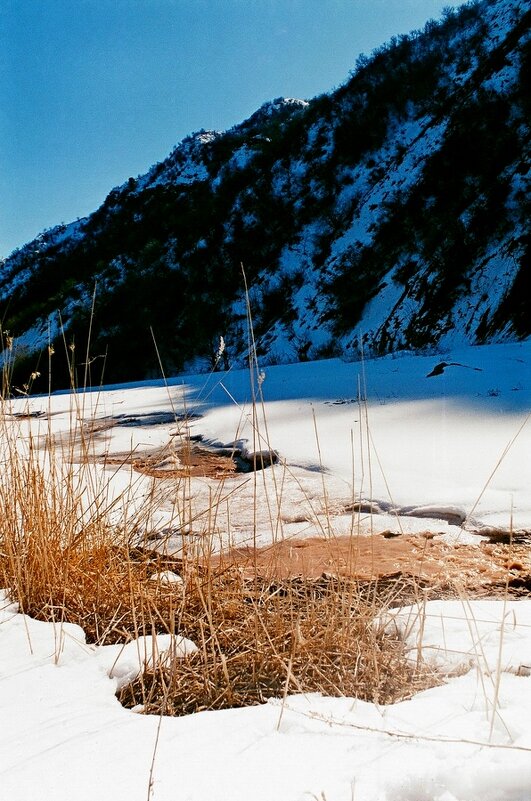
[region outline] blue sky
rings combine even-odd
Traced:
[[[163,159],[184,136],[200,128],[224,129],[243,120],[267,100],[279,96],[308,98],[336,87],[346,79],[360,52],[369,52],[393,35],[421,27],[429,18],[438,17],[449,0],[2,0],[0,7],[0,257],[46,228],[94,211],[112,187],[145,171],[155,162]]]

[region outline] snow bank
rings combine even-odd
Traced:
[[[116,688],[120,689],[126,686],[139,676],[144,668],[152,668],[156,666],[170,667],[173,659],[183,658],[197,651],[197,646],[187,638],[169,635],[157,635],[140,637],[126,644],[118,644],[103,646],[97,649],[96,657],[108,676],[116,680]]]
[[[433,601],[404,608],[394,615],[389,626],[396,629],[406,640],[410,648],[411,658],[428,662],[447,673],[457,673],[474,666],[488,674],[494,673],[498,670],[514,672],[519,675],[531,675],[531,604],[518,601],[480,600],[471,601],[464,599],[452,601]]]
[[[449,654],[457,642],[467,644],[471,628],[477,628],[484,651],[492,655],[477,669],[393,706],[380,706],[351,698],[325,698],[319,695],[295,696],[246,709],[201,713],[181,718],[160,718],[139,715],[121,708],[115,696],[117,679],[108,675],[114,647],[98,649],[86,645],[81,628],[40,623],[18,613],[3,596],[0,615],[0,717],[4,733],[0,747],[0,784],[3,798],[20,801],[36,798],[58,801],[90,801],[112,797],[113,801],[173,801],[177,798],[192,801],[304,801],[315,798],[331,801],[522,801],[528,801],[531,784],[531,679],[511,673],[490,673],[500,640],[500,623],[505,621],[501,663],[512,668],[529,657],[531,642],[531,602],[469,602],[465,611],[453,602],[431,602],[426,605],[422,641],[425,647],[444,647]],[[411,609],[401,613],[415,648],[421,631]],[[130,644],[129,655],[137,649],[149,654],[154,643]],[[453,670],[454,662],[445,657],[439,663]],[[160,652],[169,644],[164,640],[156,644]],[[155,756],[149,796],[151,762]]]

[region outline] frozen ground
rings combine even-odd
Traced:
[[[144,659],[162,658],[169,647],[180,653],[195,646],[187,641],[132,644],[120,655],[115,647],[86,646],[81,628],[69,624],[60,628],[23,617],[6,597],[0,605],[0,797],[10,801],[110,799],[117,801],[311,801],[528,801],[531,797],[531,618],[530,601],[435,602],[393,613],[384,625],[398,628],[407,639],[411,659],[426,658],[448,677],[446,683],[386,708],[350,698],[330,699],[318,695],[292,696],[257,707],[159,719],[122,709],[115,696],[116,687],[134,676]],[[222,444],[246,439],[251,450],[268,443],[282,455],[282,463],[261,473],[234,476],[217,487],[214,479],[194,479],[181,490],[188,495],[182,508],[171,494],[172,481],[162,479],[166,507],[150,520],[151,531],[173,525],[173,544],[178,547],[179,527],[202,528],[201,508],[218,493],[228,511],[214,521],[220,543],[334,531],[366,532],[394,526],[409,530],[433,528],[452,538],[476,537],[482,526],[531,529],[530,366],[530,342],[465,349],[442,355],[388,357],[360,364],[335,361],[267,368],[262,384],[266,407],[253,419],[248,376],[240,372],[173,379],[168,390],[158,381],[77,396],[84,418],[101,417],[101,432],[91,445],[95,466],[110,495],[124,490],[131,478],[130,467],[105,466],[103,455],[147,452],[166,445],[183,422],[137,426],[103,426],[107,418],[184,410],[201,415],[190,420],[190,432]],[[16,401],[12,412],[44,412],[43,416],[20,421],[23,433],[52,430],[59,436],[70,429],[72,399],[67,395]],[[347,504],[360,499],[377,501],[379,510],[400,509],[401,514],[346,514]],[[150,490],[151,478],[135,473],[130,503],[141,506]],[[461,525],[449,525],[444,518],[449,512],[463,520]],[[433,371],[442,361],[456,365]]]

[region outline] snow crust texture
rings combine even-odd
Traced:
[[[323,796],[332,801],[388,801],[527,801],[531,784],[531,697],[528,677],[502,671],[507,648],[515,665],[531,652],[530,614],[527,600],[505,606],[503,601],[459,603],[429,602],[422,611],[427,624],[411,643],[420,655],[436,646],[448,657],[439,666],[454,671],[453,644],[466,642],[471,628],[476,629],[475,653],[483,648],[500,653],[494,665],[480,659],[465,674],[407,700],[385,708],[351,698],[325,698],[319,695],[293,696],[253,708],[200,713],[188,717],[159,719],[122,709],[115,696],[117,681],[108,675],[109,657],[84,644],[83,632],[76,626],[55,627],[20,615],[4,594],[0,624],[0,709],[4,735],[0,748],[0,778],[3,795],[13,801],[44,799],[91,801],[95,797],[129,801],[146,799],[151,782],[151,796],[158,801],[173,801],[176,796],[194,801],[249,801],[298,801]],[[406,622],[415,612],[403,609],[399,617]],[[156,755],[152,775],[150,769],[157,738]]]

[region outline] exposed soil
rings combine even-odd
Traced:
[[[229,456],[221,455],[194,444],[187,444],[176,448],[165,448],[148,455],[137,458],[131,457],[124,462],[130,463],[135,471],[156,478],[206,477],[216,479],[222,479],[237,472],[237,465],[235,460]],[[107,463],[124,463],[122,459],[114,457],[105,459]]]
[[[264,450],[251,453],[236,447],[214,447],[208,444],[202,444],[202,436],[192,437],[182,436],[180,431],[171,434],[172,440],[167,446],[144,452],[104,454],[96,458],[105,465],[130,465],[134,471],[156,478],[173,478],[200,477],[221,480],[236,473],[245,473],[265,469],[280,459],[275,451]],[[102,421],[92,427],[89,432],[91,436],[102,434],[119,424],[112,419]],[[126,425],[137,425],[136,418]],[[159,423],[149,423],[154,426]]]
[[[134,471],[155,478],[169,479],[174,478],[199,477],[210,478],[220,480],[241,471],[238,466],[236,456],[226,449],[222,451],[209,448],[188,439],[179,438],[162,447],[149,451],[105,454],[95,458],[105,465],[131,466]]]
[[[418,579],[422,584],[443,590],[464,590],[467,594],[482,595],[503,592],[507,589],[515,596],[531,593],[531,555],[528,548],[521,546],[481,542],[476,545],[452,545],[438,540],[428,532],[423,535],[409,536],[404,534],[390,540],[381,534],[363,537],[313,538],[280,542],[263,549],[236,548],[215,558],[221,564],[238,564],[248,575],[257,572],[272,578],[283,579],[299,576],[312,579],[325,575],[348,577],[370,582],[401,577]]]

